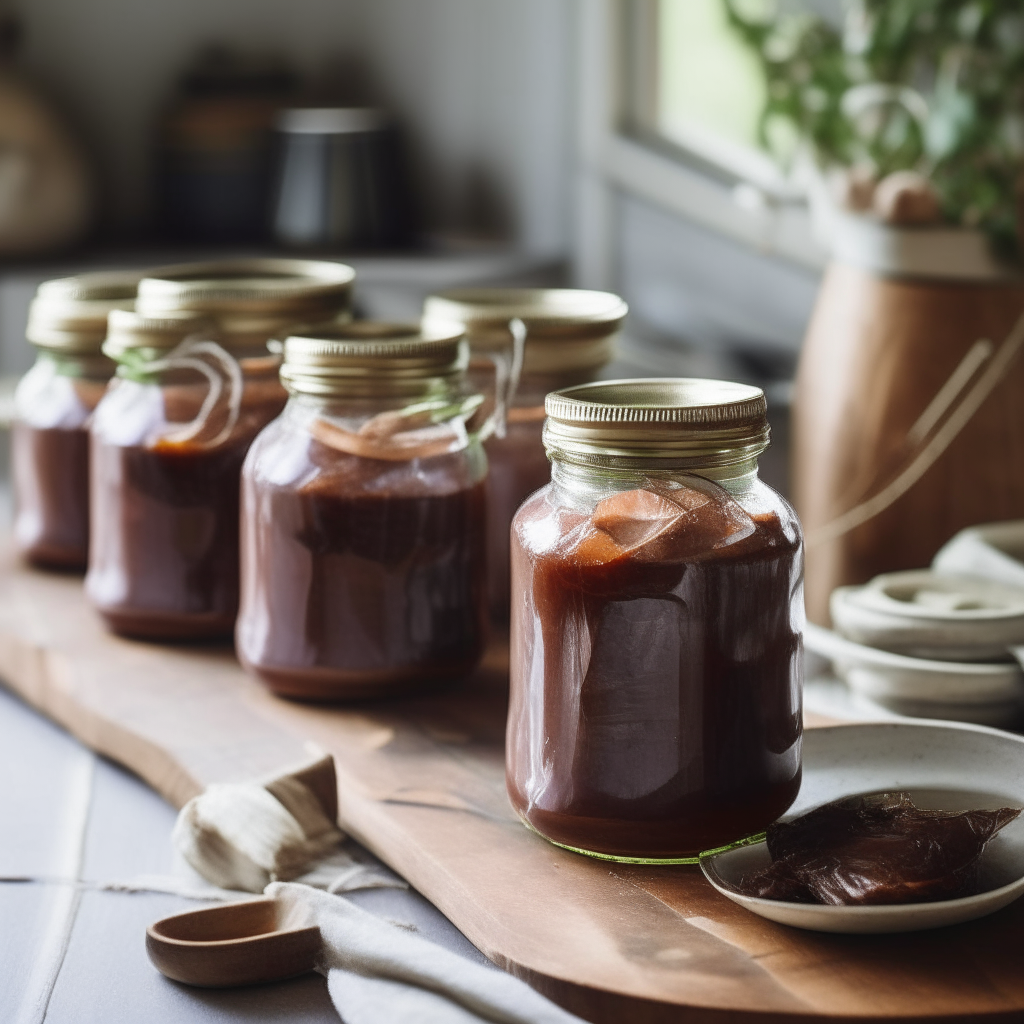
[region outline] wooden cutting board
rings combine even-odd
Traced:
[[[136,772],[177,806],[211,782],[247,779],[305,758],[305,742],[313,740],[337,759],[341,823],[434,903],[491,959],[588,1020],[599,1022],[807,1021],[838,1017],[848,1020],[1024,1018],[1024,899],[987,920],[935,932],[888,937],[832,936],[794,930],[762,920],[719,896],[693,867],[642,868],[587,859],[549,845],[520,825],[505,797],[503,766],[506,671],[504,651],[494,647],[481,671],[461,688],[439,696],[336,708],[279,701],[242,672],[228,649],[141,644],[109,637],[83,599],[79,579],[26,571],[0,554],[0,675],[12,689],[92,747]]]

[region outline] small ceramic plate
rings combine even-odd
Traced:
[[[855,643],[808,622],[803,635],[807,648],[832,662],[836,672],[854,692],[899,714],[920,717],[948,719],[988,725],[1009,725],[1019,718],[1024,702],[1024,676],[1018,663],[982,663],[941,661],[909,657]]]
[[[854,692],[841,680],[833,676],[817,675],[805,678],[804,689],[804,713],[822,716],[837,722],[860,722],[920,720],[920,716],[915,717],[900,715]]]
[[[830,609],[835,630],[848,640],[915,658],[970,662],[1010,660],[1007,647],[1024,643],[1024,590],[981,579],[946,575],[926,569],[880,575],[863,586],[838,587],[831,596]]]
[[[918,806],[949,810],[1024,806],[1024,737],[961,723],[895,722],[845,725],[808,730],[804,735],[804,773],[800,794],[785,818],[790,819],[820,805],[849,795],[894,790],[910,791]],[[972,920],[996,911],[1024,894],[1024,816],[1006,826],[986,848],[980,861],[981,889],[980,894],[956,900],[896,906],[844,907],[798,904],[743,896],[735,887],[742,876],[767,864],[770,859],[764,843],[705,857],[700,866],[711,884],[727,898],[768,919],[801,928],[836,933],[888,933],[929,929]]]

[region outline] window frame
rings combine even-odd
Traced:
[[[617,229],[615,221],[615,192],[631,194],[746,245],[760,253],[777,256],[808,269],[820,270],[827,255],[814,234],[808,205],[798,193],[748,169],[721,160],[721,155],[672,145],[642,130],[643,112],[635,104],[653,104],[654,74],[630,83],[629,75],[650,64],[641,58],[656,24],[656,0],[578,0],[578,163],[574,249],[575,276],[582,286],[614,289],[616,277]]]

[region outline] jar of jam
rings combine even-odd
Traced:
[[[12,472],[15,508],[14,531],[17,549],[31,564],[48,568],[80,570],[86,567],[89,529],[88,462],[88,424],[115,366],[101,351],[110,310],[133,306],[139,273],[96,273],[43,282],[30,308],[26,336],[39,352],[34,367],[21,379],[15,394],[15,415],[12,427]]]
[[[512,804],[527,825],[556,844],[593,856],[647,863],[692,863],[701,852],[735,843],[766,829],[795,799],[801,780],[803,569],[800,523],[784,499],[757,478],[757,458],[770,441],[764,396],[758,388],[712,380],[662,379],[595,383],[555,392],[546,399],[545,445],[552,460],[552,481],[520,507],[512,527],[511,691],[507,738],[507,785]]]
[[[568,289],[527,289],[469,288],[444,292],[426,299],[424,317],[452,320],[465,324],[472,353],[470,376],[473,381],[490,372],[488,357],[508,349],[510,320],[518,318],[526,327],[524,359],[517,387],[510,402],[505,432],[490,437],[485,444],[489,466],[488,493],[489,604],[494,622],[507,624],[509,615],[509,536],[513,515],[526,498],[550,480],[550,468],[542,440],[545,395],[554,390],[595,380],[602,368],[613,358],[614,342],[628,308],[621,298],[610,293]]]
[[[311,330],[286,340],[281,375],[291,395],[283,414],[259,435],[249,453],[242,474],[242,595],[235,644],[241,662],[281,695],[318,700],[358,698],[415,690],[469,674],[481,656],[485,640],[485,457],[477,425],[483,398],[465,386],[468,351],[460,325],[434,323],[431,327],[361,321]]]
[[[348,314],[353,270],[337,263],[290,260],[239,260],[165,268],[140,281],[136,315],[113,313],[104,351],[119,363],[117,380],[97,408],[92,429],[92,537],[86,592],[113,632],[132,637],[175,640],[231,637],[238,606],[238,497],[242,462],[255,435],[282,411],[288,396],[278,379],[279,357],[270,353],[266,343],[293,323]]]

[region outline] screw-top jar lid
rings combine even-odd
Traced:
[[[39,348],[57,350],[70,355],[97,355],[107,333],[107,316],[114,309],[131,309],[134,304],[137,287],[142,274],[138,272],[98,272],[47,281],[41,284],[30,306],[26,334],[29,341]]]
[[[764,392],[757,387],[725,381],[691,378],[658,378],[599,382],[556,391],[546,396],[544,442],[548,455],[559,460],[613,468],[691,468],[731,466],[757,457],[768,447],[770,436]]]
[[[425,320],[439,319],[465,323],[472,350],[482,352],[508,349],[509,340],[508,322],[514,318],[522,319],[527,329],[523,372],[534,374],[556,374],[600,368],[613,358],[613,341],[628,310],[626,303],[617,295],[606,292],[566,289],[466,288],[447,291],[428,297],[424,309]]]
[[[147,316],[134,311],[114,310],[109,314],[107,338],[103,345],[103,352],[111,358],[116,359],[125,352],[132,349],[146,349],[156,354],[171,350],[188,336],[201,333],[213,334],[213,321],[200,313],[185,311],[171,311],[158,316]]]
[[[190,311],[204,313],[216,323],[222,344],[229,348],[240,349],[258,346],[297,324],[325,321],[348,313],[355,271],[350,267],[337,262],[290,259],[244,259],[175,265],[152,270],[139,284],[137,309],[147,316],[159,316],[171,311]]]
[[[437,321],[426,324],[367,321],[353,321],[345,324],[331,323],[303,328],[285,340],[281,380],[291,392],[325,397],[338,396],[386,394],[412,394],[428,391],[433,383],[458,376],[468,365],[468,348],[463,327],[456,323]]]

